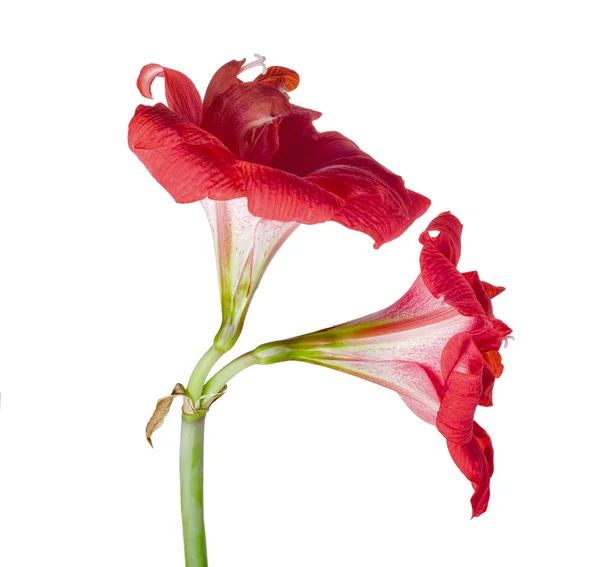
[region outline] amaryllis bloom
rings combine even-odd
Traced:
[[[493,315],[491,299],[504,289],[482,281],[476,272],[460,273],[456,267],[460,255],[462,226],[456,217],[447,212],[433,220],[419,238],[423,246],[420,258],[421,274],[406,294],[391,306],[371,315],[320,331],[289,339],[265,344],[231,364],[232,372],[225,369],[205,385],[205,392],[219,391],[228,375],[253,363],[266,364],[288,360],[304,361],[346,372],[397,391],[414,414],[436,427],[446,440],[450,454],[458,467],[472,483],[474,491],[471,501],[474,517],[486,511],[490,493],[490,480],[493,470],[493,451],[490,437],[483,428],[474,421],[476,406],[492,406],[492,392],[495,380],[503,371],[499,347],[512,330]],[[438,236],[432,236],[431,231],[439,231]]]
[[[156,77],[164,77],[167,105],[138,106],[129,126],[129,146],[156,179],[178,203],[202,202],[211,220],[218,260],[223,316],[223,325],[214,345],[229,349],[239,334],[249,302],[268,263],[283,242],[299,224],[312,224],[332,220],[372,236],[376,247],[399,236],[428,208],[430,200],[404,187],[403,179],[378,163],[351,141],[337,132],[317,132],[312,123],[321,113],[291,104],[287,93],[298,87],[299,77],[294,71],[281,67],[264,67],[264,57],[244,66],[245,60],[226,63],[215,74],[209,83],[203,100],[191,80],[180,72],[155,64],[145,65],[136,83],[142,95],[151,99],[151,85]],[[263,72],[250,82],[242,82],[237,75],[253,66],[263,66]]]

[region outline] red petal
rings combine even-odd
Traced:
[[[369,234],[375,241],[376,247],[395,238],[404,232],[412,222],[426,211],[430,203],[429,199],[406,189],[402,178],[389,171],[364,152],[350,140],[336,132],[327,132],[319,135],[314,146],[314,154],[313,170],[306,178],[315,182],[328,191],[341,197],[345,202],[345,206],[339,210],[334,219],[345,226]]]
[[[291,111],[280,121],[279,134],[280,147],[270,164],[271,167],[293,173],[301,177],[308,175],[315,169],[313,163],[315,159],[314,145],[319,135],[312,122],[320,117],[321,113],[308,109],[291,105]]]
[[[267,68],[266,74],[260,74],[253,82],[265,82],[275,87],[280,90],[285,90],[286,92],[290,92],[294,90],[298,87],[300,79],[298,73],[290,69],[284,67],[272,66]]]
[[[448,344],[443,354],[442,365],[444,376],[447,376],[446,389],[436,421],[437,428],[447,440],[448,449],[455,463],[472,484],[475,491],[471,500],[473,517],[480,515],[486,510],[490,494],[489,485],[491,475],[493,471],[493,451],[489,435],[473,420],[482,392],[483,359],[473,340],[468,334],[461,334],[454,337]]]
[[[152,99],[151,86],[155,78],[159,76],[164,77],[164,72],[163,67],[157,64],[146,64],[141,70],[136,83],[139,91],[145,98]]]
[[[482,353],[484,360],[484,366],[482,378],[483,391],[479,403],[482,406],[493,406],[493,390],[496,380],[502,373],[504,368],[501,360],[501,356],[498,351],[487,351]]]
[[[466,272],[462,274],[473,290],[477,299],[488,317],[493,316],[492,303],[490,297],[484,288],[477,272],[475,270],[470,272]]]
[[[165,92],[168,106],[172,110],[196,125],[200,125],[202,114],[202,101],[200,95],[192,81],[184,74],[174,70],[155,64],[149,64],[143,67],[136,83],[141,94],[147,98],[152,99],[151,86],[156,77],[165,77]]]
[[[279,150],[269,165],[295,174],[313,183],[329,194],[339,197],[343,204],[331,219],[350,228],[364,232],[374,238],[377,247],[403,233],[414,220],[424,213],[430,203],[428,199],[405,188],[402,178],[392,173],[365,153],[349,139],[336,132],[318,133],[311,123],[319,114],[307,109],[292,106],[292,112],[281,120],[279,132]]]
[[[496,295],[505,289],[485,283],[481,281],[477,272],[473,271],[462,274],[473,290],[478,301],[484,310],[488,319],[492,324],[494,328],[502,338],[508,336],[512,331],[506,324],[494,316],[491,299],[490,292]],[[488,348],[493,349],[496,347],[492,345]],[[483,347],[485,345],[479,344]]]
[[[493,374],[494,378],[498,378],[502,375],[504,368],[502,361],[502,357],[498,351],[488,351],[482,353],[484,359]]]
[[[205,108],[207,108],[220,96],[233,86],[241,83],[242,82],[238,77],[246,59],[239,61],[233,60],[223,65],[213,76],[206,90],[205,97]]]
[[[490,494],[490,479],[493,473],[493,447],[489,436],[484,429],[474,422],[473,427],[473,436],[470,442],[466,444],[456,443],[448,441],[447,445],[454,462],[472,484],[474,489],[474,493],[471,499],[472,511],[472,517],[477,517],[487,510]]]
[[[247,135],[254,129],[273,122],[277,118],[286,115],[290,110],[290,105],[286,97],[277,88],[265,83],[240,83],[230,88],[224,93],[214,100],[204,113],[202,125],[205,129],[216,136],[233,152],[242,159],[248,159],[252,153],[253,145],[248,139]],[[270,159],[275,153],[278,147],[278,136],[269,136],[269,138],[277,141],[273,146],[262,150]]]
[[[447,212],[440,215],[430,223],[426,231],[422,233],[419,239],[423,246],[420,257],[421,273],[424,281],[431,293],[438,298],[443,296],[445,301],[466,316],[486,317],[486,313],[476,297],[472,287],[462,274],[455,268],[460,256],[460,238],[462,226],[456,217]],[[439,235],[432,237],[428,232],[434,230],[439,231]]]
[[[455,266],[457,265],[460,257],[461,249],[461,243],[462,225],[458,219],[449,212],[444,212],[433,219],[425,231],[419,236],[419,242],[424,245],[431,245]],[[430,231],[438,231],[440,235],[434,236],[430,235]]]
[[[487,364],[484,364],[484,367],[482,375],[482,391],[479,403],[480,406],[488,407],[493,405],[493,390],[495,383],[496,379],[493,372]]]
[[[317,185],[295,175],[263,165],[240,161],[237,165],[238,170],[245,180],[249,210],[253,215],[279,221],[296,221],[306,224],[314,224],[332,219],[337,209],[343,206],[342,200],[322,189]]]
[[[232,199],[244,195],[244,182],[235,168],[236,159],[218,139],[200,128],[194,125],[161,104],[152,107],[139,105],[129,126],[129,146],[159,183],[180,203],[193,202],[207,197],[218,200]]]
[[[471,440],[473,433],[473,423],[474,415],[482,393],[482,383],[483,359],[479,350],[470,336],[464,332],[450,339],[443,352],[442,357],[442,371],[445,382],[445,390],[436,422],[439,431],[450,441],[457,443],[467,443]]]
[[[346,205],[333,219],[346,227],[366,233],[375,240],[374,248],[378,248],[382,245],[395,239],[405,232],[415,220],[424,214],[432,202],[427,198],[406,188],[398,183],[395,187],[390,184],[389,189],[395,190],[403,196],[401,201],[379,203],[375,194],[369,194],[348,201]],[[353,182],[361,181],[355,176]]]
[[[273,121],[252,129],[246,134],[245,141],[245,146],[242,153],[241,158],[254,163],[265,164],[269,163],[279,147],[279,119],[274,119]]]
[[[507,289],[501,286],[495,286],[486,282],[482,280],[481,279],[481,283],[486,292],[490,298],[491,299],[495,297],[504,291]]]

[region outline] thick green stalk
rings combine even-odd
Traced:
[[[186,567],[208,567],[204,518],[203,489],[204,432],[205,424],[205,416],[199,419],[195,416],[183,414],[182,419],[180,451],[180,481],[182,517]]]
[[[200,417],[183,413],[182,417],[180,447],[180,487],[182,519],[186,567],[208,567],[204,516],[203,489],[204,432],[205,422],[205,416]],[[200,398],[205,380],[213,366],[225,352],[212,345],[206,352],[195,366],[186,389],[188,394],[195,402]]]

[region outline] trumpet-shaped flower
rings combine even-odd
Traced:
[[[151,86],[156,77],[164,77],[167,105],[138,106],[129,126],[129,146],[154,177],[178,203],[202,202],[211,222],[217,253],[223,320],[215,345],[221,350],[230,349],[239,334],[249,302],[269,262],[279,247],[299,224],[312,224],[332,220],[371,236],[377,247],[403,233],[430,205],[428,199],[406,188],[402,179],[378,163],[350,140],[337,132],[317,132],[312,123],[321,113],[291,104],[287,93],[298,87],[299,76],[289,68],[264,66],[264,57],[244,66],[245,60],[226,63],[215,73],[208,86],[203,100],[191,80],[180,72],[155,64],[145,65],[136,83],[142,95],[152,99]],[[244,82],[237,77],[240,73],[256,65],[264,68],[253,81]]]
[[[265,344],[240,359],[239,369],[253,363],[266,364],[288,360],[304,361],[336,369],[365,379],[396,391],[415,414],[436,427],[446,440],[449,451],[455,463],[473,485],[474,493],[471,500],[473,516],[478,516],[486,510],[489,498],[490,477],[493,471],[493,450],[489,434],[473,420],[477,405],[491,406],[494,383],[503,370],[499,348],[511,330],[493,314],[491,299],[504,289],[482,281],[476,272],[460,273],[456,268],[460,255],[462,226],[456,217],[446,212],[433,220],[419,238],[423,246],[420,257],[421,274],[406,294],[393,305],[374,314],[326,329],[286,340]],[[217,391],[222,385],[218,374],[205,386],[205,392]]]

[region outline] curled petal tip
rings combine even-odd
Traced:
[[[164,76],[164,70],[162,66],[157,64],[146,64],[141,70],[136,83],[139,91],[145,98],[152,99],[151,87],[155,77]]]
[[[422,232],[419,238],[419,242],[425,246],[430,245],[437,250],[456,266],[460,257],[461,246],[460,242],[463,225],[460,222],[458,218],[448,211],[440,214],[430,222],[426,230]]]
[[[153,82],[156,77],[164,77],[165,81],[165,92],[168,108],[194,124],[200,125],[202,112],[202,100],[196,88],[191,80],[182,73],[162,66],[157,64],[148,64],[143,67],[137,81],[137,86],[140,92],[145,98],[153,99],[151,89]]]

